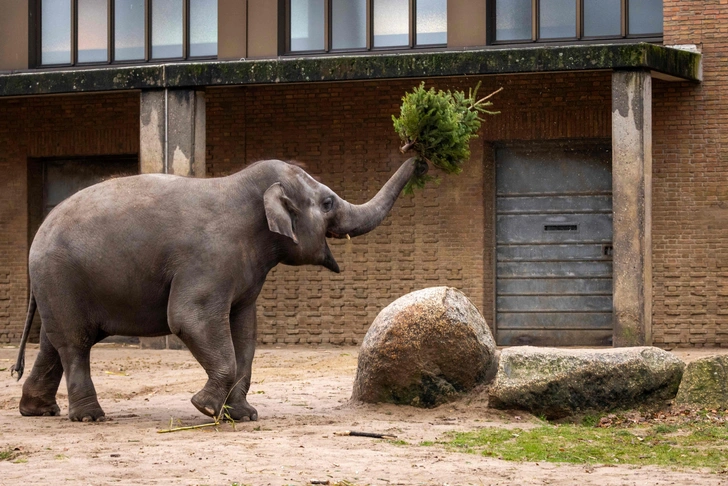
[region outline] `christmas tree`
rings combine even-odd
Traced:
[[[428,163],[448,174],[461,173],[463,164],[470,156],[469,142],[471,138],[477,137],[477,132],[483,120],[482,114],[494,115],[500,113],[487,110],[492,104],[488,99],[503,89],[502,88],[481,99],[476,100],[480,83],[466,95],[460,91],[437,91],[433,88],[425,89],[424,82],[402,98],[400,117],[392,116],[395,130],[403,141],[402,152],[415,151],[417,168],[415,175],[404,188],[404,193],[411,194],[415,188],[423,188],[427,182],[438,178],[427,174]]]

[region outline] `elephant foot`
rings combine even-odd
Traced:
[[[107,420],[104,412],[95,398],[92,400],[86,400],[91,403],[83,404],[71,404],[69,408],[69,420],[76,422],[102,422]]]
[[[204,389],[193,396],[191,400],[192,404],[203,414],[215,418],[219,409],[221,408],[220,403],[220,399],[215,397],[215,396]]]
[[[26,395],[23,395],[20,401],[19,409],[22,416],[60,416],[60,409],[54,399],[50,400],[45,400],[38,397],[30,397]]]
[[[228,402],[226,412],[234,421],[242,421],[246,418],[251,421],[258,421],[258,414],[256,409],[249,404],[245,398],[240,399]]]

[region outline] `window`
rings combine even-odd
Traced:
[[[531,42],[563,40],[579,40],[645,37],[661,37],[663,32],[663,11],[662,0],[491,0],[491,40],[496,43]]]
[[[171,59],[214,58],[217,54],[217,0],[37,0],[40,13],[38,61],[43,66],[98,64],[113,62],[140,62]]]
[[[351,51],[377,49],[392,49],[431,46],[444,46],[447,42],[447,0],[288,0],[287,5],[287,22],[288,30],[286,51],[290,53],[309,52]]]

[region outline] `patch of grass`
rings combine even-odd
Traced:
[[[390,439],[392,440],[387,440],[388,443],[394,445],[401,446],[405,446],[410,445],[407,441],[399,439]]]
[[[679,426],[675,425],[663,424],[658,424],[653,427],[653,431],[657,434],[667,434],[676,432],[679,430]]]
[[[452,433],[447,441],[440,442],[447,448],[463,452],[478,453],[510,461],[557,462],[595,464],[624,464],[670,466],[692,468],[708,468],[716,471],[728,469],[728,425],[699,424],[678,426],[666,425],[640,426],[627,429],[611,429],[588,427],[570,424],[555,425],[546,424],[529,430],[516,429],[484,428],[474,432]]]
[[[580,424],[586,427],[594,427],[598,426],[601,416],[597,415],[592,415],[588,414],[584,416],[583,416]]]
[[[421,446],[426,447],[435,445],[435,442],[431,441],[422,441],[418,444]]]
[[[7,449],[0,450],[0,461],[4,461],[13,459],[15,456],[15,451],[11,448],[5,448]]]

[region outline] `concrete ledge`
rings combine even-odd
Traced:
[[[45,71],[39,70],[14,74],[0,75],[0,97],[120,90],[287,83],[410,78],[441,76],[510,74],[627,69],[649,70],[661,74],[664,78],[700,82],[702,77],[701,54],[694,52],[645,43],[629,44],[620,43],[603,45],[577,45],[557,47],[545,46],[454,51],[309,57],[284,57],[268,60],[251,60],[174,63],[159,65],[122,66]]]

